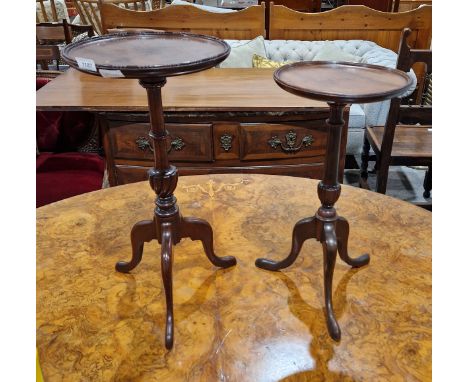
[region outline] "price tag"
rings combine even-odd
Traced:
[[[107,78],[120,78],[125,77],[121,71],[119,70],[113,70],[99,69],[99,73],[100,73],[102,77]]]
[[[97,70],[94,61],[91,59],[82,58],[76,57],[76,60],[79,67],[80,68],[85,70],[97,72]]]

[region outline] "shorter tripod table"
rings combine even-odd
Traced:
[[[341,337],[341,331],[334,314],[332,302],[332,283],[337,251],[343,261],[354,267],[360,267],[369,263],[369,255],[365,254],[357,258],[349,257],[347,247],[349,232],[349,225],[346,219],[337,215],[334,205],[340,196],[341,187],[338,181],[338,168],[341,131],[344,124],[343,115],[344,106],[349,103],[362,103],[377,102],[402,95],[411,85],[411,78],[401,71],[373,65],[318,61],[314,62],[300,62],[284,66],[275,71],[274,78],[278,85],[288,92],[304,97],[328,102],[330,109],[330,115],[327,121],[329,128],[325,163],[324,178],[318,185],[318,195],[322,204],[314,216],[302,219],[293,228],[292,247],[288,256],[279,262],[266,259],[256,259],[256,266],[268,270],[279,270],[290,266],[296,259],[305,240],[313,238],[322,243],[324,260],[324,288],[326,315],[328,332],[333,339],[339,341]]]
[[[104,77],[118,77],[139,79],[139,84],[147,90],[151,128],[149,135],[153,142],[154,166],[149,172],[150,185],[157,195],[153,220],[147,220],[136,223],[131,231],[132,257],[130,262],[119,261],[116,265],[117,272],[129,272],[141,262],[144,243],[156,239],[161,245],[161,268],[166,298],[166,332],[165,345],[168,350],[173,347],[173,311],[172,278],[173,246],[186,237],[196,240],[201,240],[208,259],[215,265],[225,268],[236,264],[236,260],[233,256],[217,257],[213,250],[213,232],[211,227],[205,220],[181,216],[174,194],[178,180],[177,168],[169,164],[167,152],[169,136],[165,128],[161,91],[166,82],[166,77],[186,74],[211,68],[225,59],[230,51],[229,45],[223,41],[213,37],[183,33],[159,32],[139,32],[114,34],[91,39],[68,45],[63,51],[63,58],[69,65],[87,73]]]

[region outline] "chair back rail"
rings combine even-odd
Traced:
[[[36,24],[36,40],[40,42],[43,41],[63,41],[67,43],[71,43],[71,36],[67,32],[66,19],[61,23],[40,23]]]
[[[292,10],[280,5],[270,4],[269,39],[307,40],[313,41],[330,40],[342,40],[359,39],[373,41],[383,47],[398,52],[401,32],[406,27],[412,28],[413,32],[409,41],[412,48],[425,49],[430,48],[432,29],[432,7],[426,5],[409,12],[400,13],[382,12],[363,6],[342,6],[329,11],[318,13],[305,13]]]
[[[42,17],[45,22],[50,22],[55,21],[55,22],[59,21],[58,18],[55,0],[35,0],[37,1],[35,2],[40,4],[41,13]],[[45,4],[47,1],[51,4],[50,5],[52,16],[52,20],[49,19],[46,8]],[[36,12],[36,22],[40,21],[38,16]]]
[[[199,9],[195,7],[182,5],[173,6],[147,12],[141,12],[120,8],[113,4],[103,3],[101,7],[102,27],[104,33],[111,29],[140,28],[145,28],[169,31],[182,31],[214,36],[224,39],[252,39],[260,35],[265,36],[265,4],[249,7],[241,11],[230,13],[215,13]]]
[[[36,63],[40,63],[42,69],[47,71],[48,67],[48,62],[52,60],[56,60],[56,67],[58,71],[59,69],[60,51],[58,45],[36,45]]]
[[[68,23],[65,18],[62,22],[52,23],[40,23],[36,24],[36,39],[37,43],[42,44],[53,41],[58,42],[64,42],[67,44],[71,43],[73,37],[83,33],[87,33],[88,37],[92,37],[95,34],[91,25],[76,25]]]
[[[97,34],[102,34],[102,30],[101,21],[99,13],[99,8],[102,0],[74,0],[74,5],[80,17],[82,24],[87,24],[92,25]]]

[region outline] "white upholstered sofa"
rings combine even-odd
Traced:
[[[320,60],[329,59],[318,53],[328,44],[332,44],[343,52],[360,57],[360,62],[370,64],[379,65],[395,69],[397,60],[397,54],[391,50],[383,48],[371,41],[359,40],[310,41],[288,40],[265,40],[259,37],[263,44],[264,50],[258,44],[253,50],[257,53],[273,61],[284,62],[310,61],[317,60],[319,54]],[[389,109],[390,101],[376,103],[356,105],[351,106],[348,131],[347,154],[359,155],[362,147],[365,125],[381,125],[385,124]],[[221,13],[237,11],[198,4],[192,4],[182,0],[174,0],[171,5],[191,5],[208,11]],[[248,44],[250,40],[225,40],[233,48]],[[413,80],[413,85],[405,95],[411,94],[416,86],[416,75],[411,71],[410,75]],[[251,56],[246,58],[246,63],[250,67]],[[206,0],[202,3],[207,4],[209,0]],[[216,0],[212,0],[213,6]]]
[[[325,44],[331,43],[343,51],[352,55],[360,57],[362,63],[374,64],[391,68],[395,68],[397,59],[397,54],[390,50],[380,47],[375,42],[360,40],[308,41],[286,40],[264,40],[266,58],[276,61],[281,62],[313,61]],[[351,105],[348,133],[347,154],[359,155],[362,146],[363,140],[364,129],[366,125],[381,125],[385,124],[389,109],[390,101],[376,103],[355,105]],[[247,40],[226,40],[231,47],[237,47],[248,42]],[[413,79],[413,87],[405,94],[411,94],[416,86],[416,76],[412,71],[410,75]]]

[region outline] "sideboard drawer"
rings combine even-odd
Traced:
[[[327,135],[326,127],[322,121],[309,121],[305,122],[276,124],[264,124],[260,123],[246,124],[241,124],[241,160],[259,160],[310,157],[324,155],[326,147]]]
[[[211,124],[185,124],[167,123],[166,128],[170,135],[168,143],[169,160],[181,162],[187,161],[208,162],[213,161],[212,135],[211,132]],[[148,123],[128,123],[124,124],[112,124],[110,127],[110,140],[115,158],[142,160],[152,160],[153,156],[152,140],[148,137],[149,127]]]

